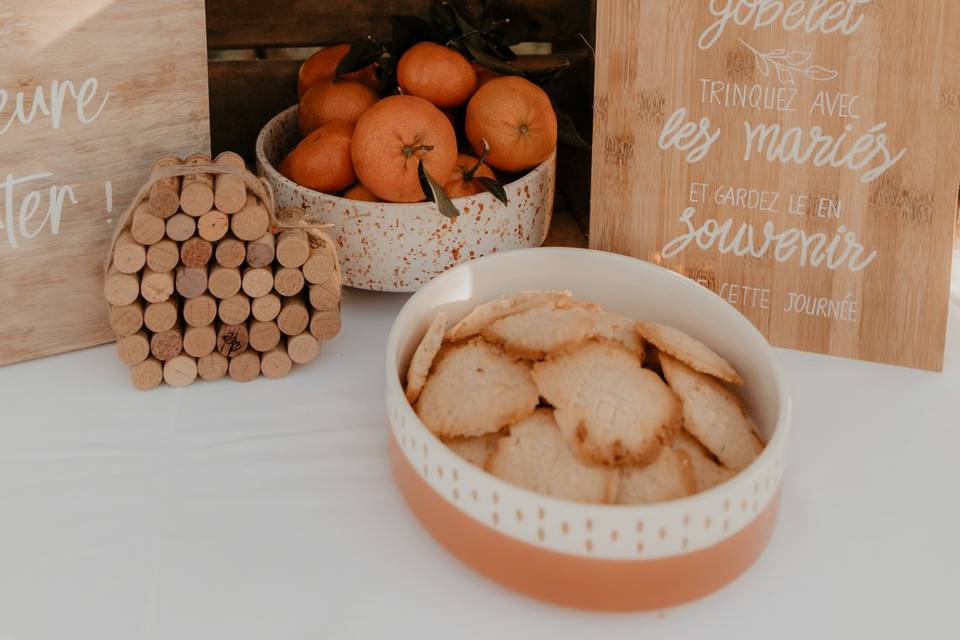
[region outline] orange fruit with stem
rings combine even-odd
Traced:
[[[298,126],[304,135],[325,124],[338,123],[354,125],[362,114],[378,100],[373,90],[361,83],[352,81],[331,82],[325,81],[310,88],[300,100],[298,112]]]
[[[458,153],[455,132],[447,117],[435,106],[423,98],[398,94],[382,99],[362,115],[356,125],[352,142],[352,159],[357,176],[362,184],[381,199],[393,202],[418,202],[426,198],[420,183],[418,169],[421,160],[428,174],[439,184],[445,184],[454,170]]]
[[[361,183],[357,183],[357,184],[346,190],[342,195],[343,198],[360,201],[373,202],[381,202],[383,201],[374,194]]]
[[[430,42],[422,42],[412,47],[402,55],[397,65],[397,78],[398,84],[404,94],[421,97],[440,108],[452,108],[464,104],[477,88],[477,77],[472,64],[461,54],[444,46]]]
[[[466,136],[475,153],[482,154],[484,138],[489,144],[489,153],[485,161],[492,167],[509,172],[523,171],[536,166],[548,158],[557,146],[557,118],[550,99],[542,89],[526,79],[516,76],[503,76],[489,81],[474,94],[467,106],[465,125]]]
[[[450,178],[444,186],[444,190],[449,198],[455,198],[473,195],[486,191],[484,187],[477,178],[483,177],[496,179],[494,172],[484,163],[477,158],[466,154],[459,154],[457,160],[456,165]]]
[[[333,123],[322,126],[308,134],[287,157],[281,164],[281,172],[289,172],[289,178],[299,185],[325,193],[338,193],[355,182],[356,178],[351,157],[352,125],[340,123]]]
[[[332,81],[335,77],[336,68],[340,61],[350,49],[350,44],[338,44],[319,50],[301,64],[298,74],[298,96],[302,97],[310,87],[325,81]],[[342,80],[350,80],[360,82],[376,90],[378,86],[374,65],[372,64],[364,69],[344,75]]]

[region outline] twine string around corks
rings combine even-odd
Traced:
[[[148,180],[135,195],[130,205],[119,218],[105,259],[104,268],[105,273],[109,271],[117,241],[124,230],[130,227],[133,215],[139,206],[149,198],[150,191],[153,185],[166,179],[201,174],[219,175],[226,174],[237,176],[243,181],[249,191],[261,201],[266,209],[270,219],[270,232],[275,234],[288,229],[300,229],[307,233],[311,240],[329,246],[333,252],[335,269],[339,272],[339,262],[336,250],[336,245],[324,230],[331,228],[333,224],[308,221],[302,209],[291,207],[277,210],[272,186],[265,179],[256,177],[246,169],[224,164],[207,163],[155,168]]]

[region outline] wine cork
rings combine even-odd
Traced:
[[[260,358],[259,353],[252,351],[247,351],[230,359],[228,370],[230,378],[238,382],[249,382],[255,379],[260,373]]]
[[[131,335],[118,339],[116,345],[117,354],[121,362],[129,366],[135,365],[143,361],[150,356],[150,340],[146,332],[141,331]]]
[[[275,348],[280,342],[282,336],[280,330],[275,322],[271,322],[251,321],[248,328],[249,346],[253,349],[260,352],[270,351]]]
[[[197,232],[201,238],[211,242],[215,242],[223,238],[229,229],[229,219],[226,213],[215,209],[202,215],[197,222]]]
[[[314,360],[319,355],[320,345],[319,341],[307,332],[287,338],[287,352],[293,362],[299,364],[306,364]]]
[[[144,320],[144,324],[151,332],[158,333],[172,329],[176,324],[178,320],[178,305],[175,299],[170,299],[165,301],[146,305],[143,315]]]
[[[144,246],[136,242],[129,230],[125,230],[118,237],[114,247],[112,262],[114,267],[121,273],[130,274],[138,272],[146,263],[146,250]]]
[[[276,240],[276,259],[283,267],[292,268],[298,268],[302,266],[310,256],[311,248],[307,233],[301,229],[288,229],[281,232]]]
[[[205,293],[201,295],[185,301],[184,306],[183,314],[185,322],[190,326],[195,327],[200,327],[212,324],[216,318],[218,310],[217,301],[210,295]]]
[[[244,272],[242,282],[243,292],[252,298],[259,298],[264,296],[271,292],[274,286],[274,278],[272,270],[268,267],[256,268],[249,267]]]
[[[167,219],[178,211],[180,203],[180,177],[176,176],[157,181],[151,187],[149,194],[149,203],[152,214],[160,219]],[[180,159],[174,156],[166,156],[156,161],[153,167],[154,171],[180,166]]]
[[[311,245],[310,255],[301,268],[306,281],[311,284],[324,284],[336,271],[336,259],[333,247],[323,239],[311,235],[310,239]]]
[[[176,328],[155,334],[151,338],[150,345],[150,349],[152,356],[163,363],[179,355],[182,351],[182,333]]]
[[[196,380],[198,372],[196,360],[188,355],[179,355],[166,362],[163,367],[163,380],[169,385],[176,388],[186,387],[191,384]]]
[[[217,351],[213,352],[198,359],[197,363],[198,375],[204,380],[211,381],[219,379],[223,377],[227,374],[229,363],[228,359]]]
[[[235,268],[230,269],[215,265],[210,271],[208,278],[208,289],[213,296],[221,300],[235,295],[240,291],[242,280],[239,270]]]
[[[207,355],[214,351],[217,345],[218,336],[215,328],[211,325],[200,327],[187,327],[183,334],[183,350],[192,357],[199,358]]]
[[[216,263],[225,268],[238,268],[242,265],[246,255],[246,248],[244,242],[232,237],[228,237],[218,242],[215,254]]]
[[[135,388],[139,390],[148,390],[153,389],[160,385],[163,380],[163,366],[160,362],[153,358],[147,358],[147,359],[133,366],[130,370],[130,379]]]
[[[310,333],[319,340],[328,340],[336,336],[339,332],[341,328],[341,315],[339,309],[331,309],[322,311],[312,310],[310,319],[309,328]]]
[[[332,277],[322,284],[314,284],[309,286],[309,298],[311,306],[318,310],[325,311],[339,308],[341,297],[341,291],[338,277]]]
[[[281,300],[280,296],[272,292],[261,297],[253,299],[251,303],[251,311],[254,318],[259,321],[271,321],[276,319],[281,309]]]
[[[267,232],[270,220],[267,210],[254,195],[248,193],[245,204],[240,211],[232,215],[230,223],[232,233],[239,239],[245,241],[257,240]]]
[[[268,232],[259,238],[248,243],[247,248],[246,261],[249,266],[255,268],[267,267],[273,263],[275,256],[275,245],[276,239],[274,233]]]
[[[125,274],[118,272],[115,268],[111,266],[104,280],[104,295],[108,303],[115,306],[119,306],[130,305],[136,301],[140,292],[140,279],[138,274]]]
[[[168,238],[177,242],[182,242],[190,238],[196,232],[196,220],[183,212],[179,212],[168,219],[165,226],[165,233]]]
[[[175,287],[177,292],[184,298],[189,300],[202,295],[207,291],[208,285],[208,271],[206,267],[196,268],[181,266],[176,269],[176,280]]]
[[[283,267],[276,270],[274,274],[274,289],[281,295],[287,297],[296,295],[303,290],[305,282],[302,272],[299,268],[291,268]]]
[[[199,217],[211,210],[214,205],[213,175],[203,173],[183,176],[180,197],[180,207],[183,212],[192,217]],[[187,158],[184,164],[192,165],[211,164],[210,156],[203,154],[193,154]]]
[[[142,273],[140,291],[141,295],[147,302],[154,303],[162,302],[168,299],[174,293],[174,275],[170,272],[155,272],[149,269],[145,269]]]
[[[221,325],[218,332],[217,345],[218,352],[227,357],[233,357],[246,351],[249,344],[249,334],[246,326],[242,324],[238,325]]]
[[[215,179],[215,205],[219,210],[229,214],[236,213],[242,209],[246,202],[246,185],[241,177],[229,174],[216,174]],[[218,155],[216,159],[216,164],[246,170],[244,159],[234,152],[226,151]]]
[[[137,300],[130,304],[119,306],[110,306],[109,321],[114,334],[119,337],[123,337],[131,335],[139,331],[143,326],[144,322],[142,301]]]
[[[166,272],[171,271],[179,264],[179,250],[176,242],[166,238],[149,247],[146,251],[146,266],[156,272]]]
[[[260,364],[261,366],[261,372],[267,379],[280,379],[285,377],[290,373],[293,363],[286,350],[285,345],[279,345],[271,350],[261,354]]]
[[[134,212],[131,221],[131,226],[130,231],[133,238],[136,242],[142,245],[151,245],[160,241],[163,237],[165,230],[165,224],[163,220],[151,214],[148,203],[141,203]]]
[[[241,293],[219,301],[218,312],[219,319],[225,324],[232,325],[242,324],[248,320],[251,310],[251,306],[250,299],[245,295]]]
[[[213,254],[213,247],[211,242],[197,236],[193,236],[181,244],[180,249],[180,262],[186,266],[197,268],[205,265],[209,262]]]
[[[282,303],[282,307],[276,321],[279,328],[286,336],[295,336],[300,334],[305,331],[309,323],[309,313],[307,307],[300,298],[285,298]]]

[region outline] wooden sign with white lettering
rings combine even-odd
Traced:
[[[744,312],[774,345],[933,370],[942,369],[960,160],[960,4],[950,0],[598,0],[591,246],[648,259],[698,280]]]
[[[154,159],[167,153],[183,156],[192,151],[209,151],[208,101],[204,1],[200,0],[4,0],[0,5],[0,357],[0,365],[112,341],[103,294],[103,263],[115,222],[149,174]]]

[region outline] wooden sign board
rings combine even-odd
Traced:
[[[5,0],[0,5],[0,291],[0,365],[113,341],[102,292],[102,266],[115,221],[146,179],[154,159],[167,153],[179,155],[210,150],[204,0]]]
[[[960,164],[960,1],[946,0],[598,0],[591,247],[642,257],[694,278],[740,309],[774,345],[933,370],[942,368]]]

